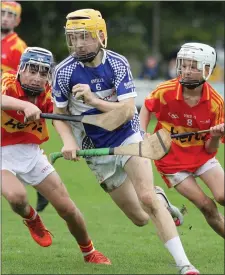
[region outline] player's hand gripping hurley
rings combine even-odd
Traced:
[[[171,137],[172,138],[185,138],[193,135],[205,133],[209,133],[210,131],[210,129],[206,129],[208,130],[203,130],[195,132],[189,132],[176,134],[172,134]]]

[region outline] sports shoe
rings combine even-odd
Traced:
[[[85,256],[84,257],[84,261],[88,263],[101,264],[111,265],[111,261],[100,252],[96,250],[93,251],[93,252]]]
[[[192,265],[188,265],[181,267],[179,272],[180,274],[191,275],[198,275],[201,273]]]
[[[28,228],[32,237],[36,243],[43,247],[47,247],[51,245],[52,243],[51,233],[46,229],[38,214],[37,214],[34,220],[26,220],[26,219],[23,221],[24,223]]]
[[[177,207],[171,204],[166,195],[164,191],[161,187],[157,186],[155,186],[155,190],[156,194],[160,194],[165,200],[167,204],[167,208],[174,220],[176,226],[179,226],[183,224],[184,220],[183,214],[181,212]]]

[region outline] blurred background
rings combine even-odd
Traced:
[[[37,46],[44,47],[52,51],[55,56],[56,62],[59,62],[68,55],[64,32],[64,28],[66,21],[66,16],[68,13],[78,9],[91,8],[100,10],[107,24],[108,34],[109,38],[108,43],[108,48],[121,54],[126,56],[131,66],[138,94],[137,103],[139,106],[143,101],[144,97],[161,81],[176,77],[175,64],[176,54],[182,44],[186,42],[200,42],[208,44],[216,48],[218,56],[217,66],[210,80],[216,89],[222,94],[224,93],[224,23],[225,1],[215,1],[211,2],[205,1],[192,1],[188,2],[178,1],[163,1],[159,2],[151,1],[101,1],[19,1],[22,6],[22,22],[16,30],[21,37],[30,46]]]

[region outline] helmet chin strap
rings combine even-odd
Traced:
[[[29,86],[25,84],[22,84],[20,80],[20,76],[18,74],[18,80],[20,84],[22,89],[23,89],[27,96],[37,96],[41,94],[43,92],[44,92],[45,89],[43,88],[37,88],[33,89],[35,88]]]
[[[205,81],[205,80],[200,81],[194,80],[187,82],[186,82],[181,79],[179,81],[181,85],[191,90],[196,88],[203,84]]]
[[[37,96],[41,94],[44,90],[44,88],[35,88],[35,89],[27,85],[22,85],[21,83],[21,86],[25,93],[29,96]]]
[[[96,52],[92,52],[87,54],[87,55],[84,56],[80,56],[74,55],[74,57],[77,58],[75,59],[84,63],[92,62],[98,54],[101,48],[101,46],[99,46]]]
[[[11,32],[11,29],[7,28],[5,28],[1,27],[1,33],[6,35],[7,34]]]

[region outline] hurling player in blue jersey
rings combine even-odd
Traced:
[[[73,12],[67,15],[65,32],[70,55],[56,67],[53,84],[54,113],[78,115],[82,114],[89,115],[107,112],[123,106],[132,110],[133,114],[128,122],[118,129],[110,132],[98,127],[80,123],[58,121],[54,121],[54,125],[63,142],[62,152],[65,159],[72,160],[78,160],[75,150],[92,148],[113,147],[125,144],[136,143],[142,140],[138,115],[134,100],[136,94],[132,76],[128,62],[124,56],[106,49],[107,43],[107,35],[106,24],[99,11],[91,9],[85,9]],[[124,156],[105,156],[101,157],[86,157],[87,164],[95,174],[102,188],[110,195],[113,200],[133,223],[138,226],[143,226],[151,219],[156,228],[160,238],[173,257],[179,270],[180,274],[199,274],[198,270],[190,263],[185,253],[172,218],[170,214],[158,198],[154,190],[151,162],[145,158]],[[163,190],[155,190],[166,198]],[[167,203],[168,208],[172,211],[171,204]]]

